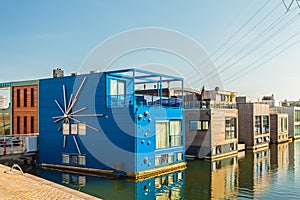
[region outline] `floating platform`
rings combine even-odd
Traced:
[[[147,170],[134,173],[127,172],[123,172],[111,170],[96,169],[92,168],[79,167],[63,165],[48,164],[44,163],[41,165],[43,168],[52,169],[63,170],[81,173],[89,174],[94,175],[101,175],[115,177],[122,176],[139,181],[144,179],[163,175],[179,171],[186,169],[186,162],[180,162],[176,163],[170,164],[164,166],[156,167],[152,169]]]

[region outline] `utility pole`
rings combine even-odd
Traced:
[[[291,6],[292,6],[295,1],[300,9],[300,3],[299,5],[300,0],[283,0],[282,1],[287,10],[287,12],[289,12],[291,8]],[[287,2],[289,1],[289,3]]]

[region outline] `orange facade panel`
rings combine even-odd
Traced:
[[[13,106],[12,113],[13,118],[12,123],[13,121],[12,130],[14,135],[19,134],[33,134],[38,133],[38,86],[36,85],[28,85],[24,86],[14,86],[12,90],[12,104]]]

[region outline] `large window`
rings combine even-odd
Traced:
[[[263,116],[263,125],[262,132],[265,133],[269,133],[269,116]]]
[[[126,87],[126,82],[122,80],[117,80],[111,79],[110,82],[109,92],[110,100],[110,106],[114,107],[125,106]]]
[[[295,118],[295,122],[299,122],[300,120],[300,110],[295,110],[295,114],[294,112],[295,115],[294,120]]]
[[[295,136],[299,136],[300,134],[300,125],[295,125],[294,134]]]
[[[170,143],[171,147],[181,146],[182,144],[182,133],[181,120],[171,120],[170,123]]]
[[[236,128],[237,130],[237,123],[236,123],[237,121],[235,117],[230,117],[232,118],[226,118],[225,121],[225,138],[226,140],[235,139],[237,138],[237,134],[235,133],[237,133]]]
[[[255,130],[254,130],[256,134],[260,134],[261,132],[261,116],[255,116],[255,127],[254,125]]]
[[[168,121],[160,121],[156,122],[156,149],[165,148],[167,148],[169,145],[169,136]]]
[[[281,125],[279,129],[280,130],[283,132],[286,132],[288,129],[288,123],[287,125],[288,120],[287,117],[282,117],[284,118],[280,118],[280,120],[279,124]]]
[[[181,146],[183,145],[182,130],[182,124],[181,120],[171,120],[169,121],[157,121],[156,124],[156,149]]]
[[[195,131],[200,130],[198,131],[204,130],[204,131],[208,130],[209,126],[209,121],[207,120],[201,120],[199,121],[190,121],[190,130],[194,130]]]

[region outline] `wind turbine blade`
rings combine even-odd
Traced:
[[[52,119],[57,119],[62,117],[64,116],[54,116],[56,117],[52,117]]]
[[[85,123],[72,117],[70,117],[71,119],[79,123],[83,123],[88,127],[98,132],[100,132],[100,130]]]
[[[73,92],[70,96],[69,102],[68,105],[67,110],[69,110],[69,108],[73,100],[72,97],[73,99]]]
[[[78,117],[103,117],[106,115],[102,114],[83,114],[81,115],[73,115],[71,116]]]
[[[78,96],[81,91],[82,88],[87,78],[85,76],[76,94],[74,98],[77,99]]]
[[[75,137],[74,135],[73,138],[73,139],[76,146],[77,150],[79,154],[80,156],[81,154],[81,150],[80,152],[79,146]]]
[[[66,104],[66,88],[64,84],[63,86],[63,90],[64,104],[64,110],[66,113],[67,108],[66,107],[67,102]]]
[[[73,99],[72,102],[68,109],[67,109],[66,113],[67,115],[70,111],[75,105],[78,99],[79,98],[77,98],[81,91],[83,86],[86,81],[87,78],[85,76],[80,86],[79,87],[79,88],[76,93],[74,97],[74,101]]]
[[[75,99],[73,100],[71,105],[70,106],[67,110],[66,114],[68,114],[74,106],[76,104],[77,100],[77,98],[73,98]]]
[[[75,111],[72,113],[69,114],[72,115],[87,109],[87,107],[84,107],[80,109],[76,111]]]
[[[53,122],[56,123],[64,119],[64,117],[62,117],[58,119]]]
[[[57,105],[64,115],[65,112],[62,108],[58,101],[56,100],[54,100]]]

